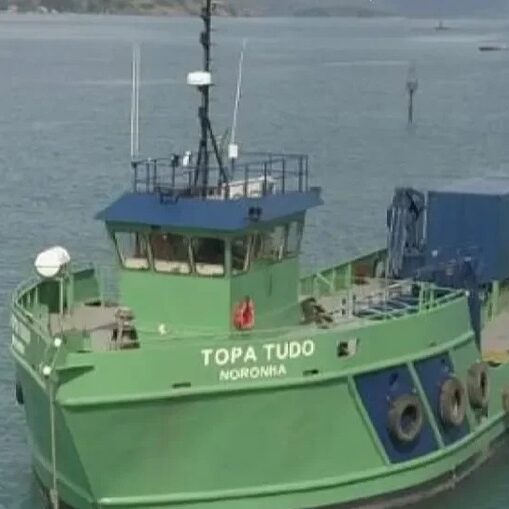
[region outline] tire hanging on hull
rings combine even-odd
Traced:
[[[465,420],[467,404],[465,389],[462,382],[457,377],[449,377],[442,385],[440,391],[440,397],[439,401],[440,407],[440,416],[443,423],[449,426],[458,427],[462,425]]]
[[[479,362],[472,365],[468,371],[467,382],[468,395],[471,406],[475,409],[486,411],[489,405],[490,387],[488,371],[487,365],[483,362]]]
[[[402,443],[408,444],[413,442],[417,439],[421,432],[424,424],[424,417],[422,405],[418,397],[412,394],[408,394],[399,397],[392,402],[388,415],[388,429],[393,438]]]

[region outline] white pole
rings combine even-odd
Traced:
[[[131,104],[131,159],[133,160],[138,157],[139,153],[139,98],[140,76],[140,62],[141,58],[140,47],[138,44],[134,44],[132,50],[132,81]]]
[[[56,436],[55,413],[55,390],[53,381],[50,378],[49,383],[50,424],[51,442],[51,451],[52,473],[52,488],[50,491],[50,500],[52,505],[52,509],[59,509],[58,479],[57,468]]]
[[[141,69],[141,49],[139,45],[136,45],[136,127],[135,150],[135,154],[138,158],[140,150],[140,91]]]
[[[130,136],[131,146],[130,150],[131,160],[135,159],[134,158],[135,152],[135,143],[134,139],[135,135],[134,133],[135,129],[135,116],[136,102],[135,98],[136,94],[136,78],[135,80],[136,72],[135,51],[135,47],[133,44],[132,53],[132,63],[131,76],[132,80],[131,101],[131,111],[130,115],[131,129]]]
[[[244,39],[242,45],[239,62],[238,75],[236,93],[235,101],[231,134],[230,143],[231,145],[235,145],[236,134],[239,108],[241,96],[242,86],[242,75],[243,69],[244,55],[247,42],[248,40]]]

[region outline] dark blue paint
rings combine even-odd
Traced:
[[[391,462],[396,463],[408,461],[430,453],[438,449],[438,445],[436,441],[430,423],[424,415],[424,425],[421,433],[414,443],[403,444],[394,439],[388,430],[388,416],[392,401],[403,395],[418,393],[406,365],[391,368],[361,375],[355,377],[355,383],[361,399]]]
[[[477,276],[482,284],[494,280],[503,280],[509,277],[509,178],[483,178],[457,183],[442,190],[430,191],[428,197],[428,211],[426,257],[426,264],[432,266],[453,260],[474,258],[476,264]]]
[[[440,393],[442,384],[449,378],[454,375],[454,370],[448,354],[443,354],[438,356],[416,362],[415,367],[429,403],[434,415],[443,439],[446,445],[452,444],[466,435],[470,432],[470,428],[466,419],[461,427],[454,427],[443,423],[440,417]]]
[[[126,193],[111,205],[99,213],[96,217],[109,223],[120,223],[181,229],[195,229],[221,231],[238,231],[248,229],[257,225],[275,221],[304,212],[308,209],[322,204],[319,188],[317,188],[307,192],[291,192],[284,194],[270,195],[259,198],[244,198],[233,200],[208,200],[197,198],[181,198],[175,201],[161,199],[159,195],[154,193]],[[262,209],[260,219],[255,222],[249,218],[249,210],[254,207]]]

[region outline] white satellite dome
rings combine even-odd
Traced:
[[[44,278],[53,278],[61,274],[64,269],[70,263],[71,258],[68,252],[65,248],[59,246],[55,246],[39,253],[34,263],[37,273]]]

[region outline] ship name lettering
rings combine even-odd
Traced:
[[[228,369],[222,369],[219,374],[219,380],[224,382],[231,381],[236,381],[244,379],[274,378],[279,377],[286,376],[287,372],[286,368],[284,364],[280,364],[278,365],[272,365],[256,366]]]
[[[222,368],[222,367],[242,365],[255,365],[258,363],[270,364],[288,360],[294,360],[300,358],[309,358],[315,354],[316,346],[313,340],[308,339],[303,341],[288,341],[275,343],[267,343],[256,348],[252,345],[201,349],[203,363],[205,367],[213,365]]]
[[[280,343],[271,343],[263,345],[266,353],[266,359],[269,363],[275,359],[279,360],[294,359],[301,357],[311,357],[315,351],[315,343],[311,340],[306,340],[301,343],[297,341],[291,341]]]

